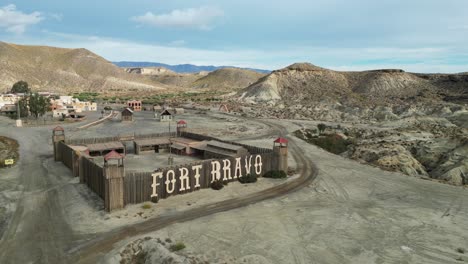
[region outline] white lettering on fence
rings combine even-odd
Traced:
[[[175,188],[175,184],[176,180],[175,178],[175,174],[174,170],[168,170],[166,174],[166,180],[165,182],[167,194],[168,193],[170,194],[174,192]]]
[[[202,165],[201,164],[199,165],[192,166],[192,170],[196,171],[195,172],[194,179],[195,177],[195,184],[194,188],[199,188],[201,186],[200,183],[200,170],[202,169]]]
[[[236,158],[236,163],[235,168],[234,179],[242,177],[241,164],[241,158],[239,157],[240,158]]]
[[[158,197],[157,190],[157,186],[161,185],[157,182],[157,178],[163,178],[163,173],[161,172],[156,172],[158,173],[154,173],[151,175],[153,179],[152,186],[151,184],[152,189],[152,193],[151,197]]]
[[[212,168],[211,175],[211,182],[213,182],[221,179],[221,174],[220,169],[221,171],[221,165],[219,161],[212,161],[211,164]]]
[[[262,172],[262,157],[259,155],[258,154],[255,158],[255,171],[257,175],[260,175]]]
[[[223,161],[223,181],[231,180],[232,179],[231,174],[231,164],[230,160],[226,159],[224,160]]]
[[[187,168],[181,168],[179,169],[180,173],[180,187],[179,191],[191,190],[190,189],[190,185],[189,172]]]
[[[235,158],[235,164],[228,159],[222,160],[222,167],[220,161],[211,161],[211,170],[210,175],[204,175],[207,179],[211,176],[211,182],[218,180],[226,181],[239,178],[243,176],[242,165],[244,165],[246,174],[252,173],[252,164],[255,170],[255,174],[260,175],[263,169],[262,156],[258,155],[254,156],[243,157],[245,164],[242,164],[242,157]],[[194,189],[201,188],[200,177],[201,179],[201,172],[203,168],[203,164],[191,166],[193,177],[189,176],[191,173],[189,168],[182,167],[178,169],[178,174],[176,178],[176,170],[167,170],[165,173],[161,172],[156,172],[151,174],[152,178],[152,192],[151,197],[158,197],[157,188],[160,184],[159,179],[166,177],[166,181],[164,182],[167,194],[172,194],[175,190],[178,180],[180,185],[179,191],[186,191],[191,189],[190,181],[195,179]],[[232,169],[234,166],[234,175],[232,175]],[[254,165],[252,162],[253,157],[254,159]]]

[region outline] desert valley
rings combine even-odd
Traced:
[[[468,213],[465,209],[468,198],[468,73],[414,73],[396,69],[378,69],[366,71],[336,71],[300,62],[272,71],[227,67],[198,71],[177,72],[160,66],[146,67],[141,62],[121,67],[86,49],[71,49],[43,46],[31,46],[0,42],[0,86],[4,95],[5,105],[19,106],[24,95],[11,94],[10,89],[20,80],[28,83],[30,91],[49,96],[55,106],[39,118],[23,117],[22,127],[18,127],[16,112],[0,116],[0,176],[0,263],[459,263],[468,260]],[[122,168],[122,182],[111,180],[117,177],[108,166],[113,159],[119,161],[114,168]],[[185,185],[198,191],[172,197],[173,188]],[[250,174],[258,174],[250,184]],[[51,114],[62,109],[63,115]]]

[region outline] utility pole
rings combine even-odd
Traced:
[[[17,115],[16,126],[18,127],[22,127],[22,122],[20,114],[20,101],[18,97],[17,104]]]
[[[168,165],[173,165],[173,160],[171,148],[171,143],[172,145],[171,138],[171,127],[170,125],[171,121],[168,122],[169,126],[169,150]]]

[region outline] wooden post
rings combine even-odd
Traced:
[[[59,142],[64,142],[65,140],[65,135],[64,130],[62,127],[58,126],[57,127],[53,129],[53,134],[52,138],[53,142],[54,160],[57,161],[61,161],[62,159],[61,154],[63,154],[59,151],[58,146]]]
[[[107,165],[104,167],[105,187],[105,192],[104,196],[105,210],[109,212],[118,209],[124,208],[124,183],[125,171],[124,166],[114,165]]]

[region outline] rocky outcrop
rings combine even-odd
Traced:
[[[424,167],[419,161],[415,159],[407,149],[400,145],[388,143],[372,143],[370,144],[360,144],[352,150],[351,158],[375,165],[383,169],[394,171],[398,171],[413,176],[428,176],[428,175]]]
[[[296,103],[307,104],[323,101],[338,102],[344,105],[359,107],[398,104],[423,101],[436,101],[440,102],[449,98],[462,99],[468,96],[466,88],[468,84],[468,75],[458,74],[440,76],[408,73],[397,69],[388,69],[358,72],[339,72],[323,68],[307,63],[296,63],[285,68],[274,71],[267,76],[238,93],[239,98],[249,101],[281,101],[285,103]]]

